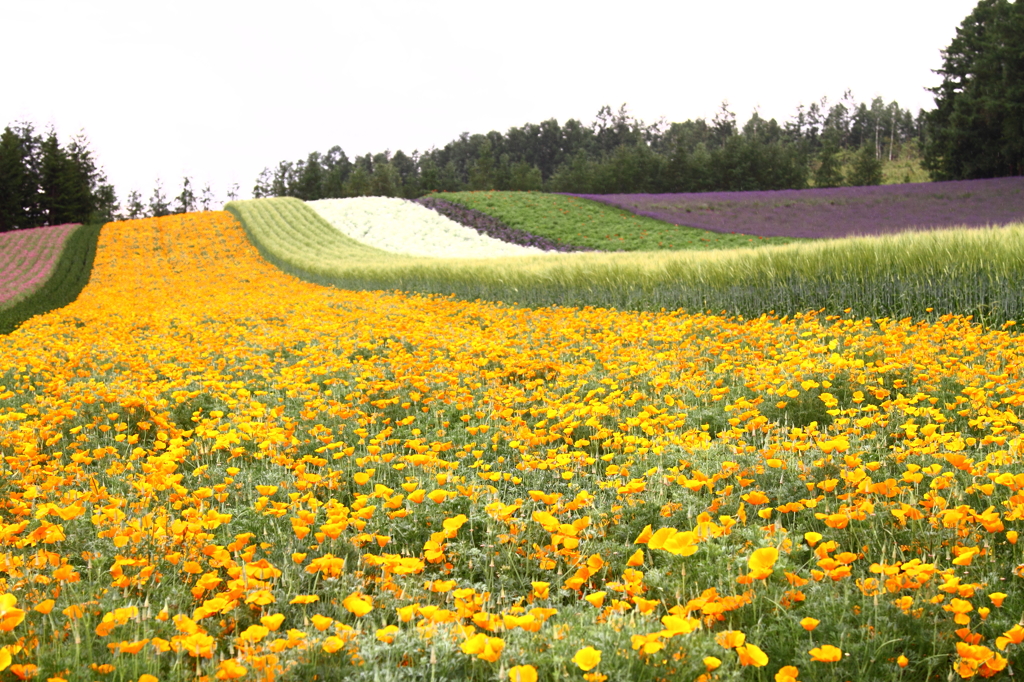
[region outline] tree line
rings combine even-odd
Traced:
[[[161,180],[157,180],[150,197],[146,201],[138,190],[133,190],[128,194],[123,210],[118,213],[117,220],[130,220],[147,217],[156,217],[200,211],[220,210],[221,202],[216,199],[209,183],[198,189],[195,181],[189,176],[183,176],[179,193],[174,196],[169,196]],[[229,202],[239,197],[239,187],[236,182],[228,191],[227,196]]]
[[[350,160],[341,147],[335,146],[324,153],[312,152],[304,159],[283,162],[260,173],[253,190],[254,197],[291,195],[304,200],[365,195],[416,197],[437,191],[486,190],[540,190],[582,193],[685,192],[763,190],[881,184],[883,161],[917,153],[926,131],[925,118],[879,98],[867,103],[856,103],[848,90],[840,100],[830,104],[826,98],[797,110],[792,119],[782,124],[754,113],[742,126],[725,102],[712,120],[700,119],[670,124],[662,120],[650,125],[630,114],[627,107],[602,107],[589,126],[573,118],[561,124],[554,119],[484,134],[464,134],[440,148],[408,154],[402,151],[362,155]]]
[[[161,181],[157,180],[151,195],[146,199],[137,189],[129,192],[122,207],[116,192],[97,163],[84,133],[78,133],[63,145],[52,127],[40,135],[31,123],[21,122],[6,126],[0,136],[0,232],[35,227],[68,223],[85,223],[100,224],[111,221],[218,209],[222,203],[214,194],[209,183],[199,188],[191,177],[182,177],[180,192],[169,196]],[[238,198],[239,189],[236,183],[228,192],[228,200]]]
[[[105,175],[97,165],[84,134],[74,135],[66,145],[62,145],[52,127],[44,134],[38,134],[31,124],[23,123],[5,127],[0,136],[0,232],[30,227],[71,223],[103,222],[112,219],[117,209],[116,195],[113,186],[107,183]]]
[[[589,125],[573,118],[561,124],[555,119],[482,134],[464,133],[444,146],[421,152],[388,151],[349,158],[339,146],[263,170],[252,189],[255,197],[290,195],[304,200],[363,195],[417,197],[436,191],[485,190],[541,190],[580,193],[681,192],[764,190],[880,184],[883,162],[907,157],[919,159],[933,181],[1024,175],[1024,19],[1024,2],[982,0],[957,29],[955,39],[943,52],[942,83],[934,89],[936,109],[916,114],[880,98],[858,103],[849,91],[832,104],[825,98],[797,110],[788,121],[764,120],[756,110],[742,126],[725,102],[713,118],[648,124],[632,116],[625,105],[616,110],[605,105]],[[169,196],[159,180],[147,201],[137,190],[129,193],[123,208],[81,133],[62,146],[53,128],[39,135],[30,123],[7,126],[0,135],[0,231],[71,222],[94,222],[206,210],[218,205],[208,184],[200,189],[186,176],[177,195]],[[228,200],[238,198],[237,183],[227,192]]]
[[[935,109],[915,115],[880,98],[858,104],[849,91],[831,105],[826,98],[798,109],[789,121],[765,120],[756,112],[741,126],[725,102],[714,118],[647,124],[630,115],[624,105],[616,111],[605,105],[589,126],[573,118],[561,125],[556,119],[483,134],[464,134],[444,146],[421,153],[386,152],[348,158],[340,146],[262,171],[253,190],[254,196],[295,196],[303,199],[371,195],[417,197],[431,192],[472,189],[541,190],[581,193],[677,192],[764,190],[880,184],[883,162],[906,156],[919,160],[933,181],[1024,175],[1024,6],[1024,1],[981,0],[956,30],[956,37],[942,53],[941,84],[929,90],[935,95]]]

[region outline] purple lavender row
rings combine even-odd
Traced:
[[[569,195],[594,200],[662,221],[725,233],[740,233],[764,237],[775,236],[814,238],[834,238],[858,235],[878,235],[917,229],[936,229],[958,226],[980,227],[1024,221],[1024,177],[1003,178],[878,186],[766,191],[656,194]]]
[[[75,223],[13,231],[0,233],[0,263],[3,267],[0,278],[0,306],[6,305],[15,299],[39,289],[53,273],[52,271],[60,256],[65,242],[79,224]]]
[[[550,239],[507,226],[499,220],[485,213],[433,197],[426,196],[413,201],[435,211],[455,222],[472,229],[483,235],[508,243],[538,248],[546,251],[559,252],[590,251],[594,249],[563,244]]]

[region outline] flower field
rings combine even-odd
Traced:
[[[67,239],[77,226],[76,223],[49,227],[0,233],[0,307],[7,307],[17,300],[30,294],[42,286],[51,275]]]
[[[766,237],[832,238],[851,236],[891,234],[912,229],[937,229],[963,226],[980,227],[1024,221],[1024,177],[1003,177],[990,179],[823,189],[675,194],[574,195],[631,211],[637,215],[723,233],[738,232]]]
[[[481,234],[419,204],[402,199],[385,197],[357,197],[342,199],[327,199],[309,202],[310,206],[324,219],[350,238],[374,248],[389,252],[412,256],[466,258],[488,258],[542,253],[540,248],[513,244]]]
[[[94,253],[98,226],[82,226],[75,223],[48,227],[0,233],[0,333],[8,332],[27,318],[72,301],[88,279]]]
[[[205,213],[109,224],[102,231],[91,279],[76,301],[0,337],[0,539],[0,677],[5,680],[582,680],[907,680],[1008,678],[1024,644],[1024,553],[1018,540],[1024,510],[1021,420],[1024,395],[1021,342],[1012,325],[987,329],[956,315],[920,322],[805,314],[744,318],[584,308],[537,308],[396,293],[342,291],[300,281],[265,262],[229,213]],[[280,202],[248,206],[285,213],[295,206]],[[348,258],[378,253],[353,243]]]
[[[685,223],[636,213],[630,205],[622,207],[613,206],[600,195],[584,197],[534,192],[494,191],[435,193],[431,197],[491,215],[513,229],[521,230],[569,246],[587,250],[607,251],[716,250],[758,247],[790,243],[796,240],[785,236],[767,238],[747,231],[743,225],[727,231],[737,234],[724,234],[720,231],[689,227]]]
[[[1024,318],[1024,228],[1020,224],[996,228],[948,230],[835,240],[817,240],[751,249],[603,253],[599,252],[542,254],[500,258],[416,258],[374,249],[339,232],[303,202],[291,197],[231,202],[226,206],[243,224],[251,240],[269,261],[304,280],[355,290],[396,290],[542,306],[550,305],[597,306],[636,310],[680,309],[695,312],[714,311],[751,317],[772,313],[790,315],[813,309],[862,317],[917,318],[956,314],[971,315],[989,325]]]
[[[496,218],[483,212],[443,200],[432,194],[415,200],[418,203],[480,233],[508,243],[537,247],[545,251],[570,252],[588,249],[563,244],[548,238],[532,234],[524,230],[511,228]]]

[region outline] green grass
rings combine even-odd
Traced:
[[[642,216],[592,200],[547,193],[528,192],[481,191],[472,192],[440,193],[435,197],[495,216],[508,226],[574,246],[604,251],[709,250],[733,249],[796,242],[800,239],[780,237],[766,238],[742,234],[722,233],[672,224],[664,221]]]
[[[88,282],[96,252],[101,225],[81,225],[69,235],[53,271],[53,276],[39,288],[5,307],[0,307],[0,334],[8,334],[29,318],[64,306],[74,301]]]
[[[678,309],[752,316],[773,312],[781,315],[823,309],[831,313],[874,318],[933,317],[944,314],[972,315],[990,325],[1024,318],[1024,225],[984,229],[962,229],[822,241],[726,251],[671,251],[620,253],[576,253],[479,260],[414,258],[389,254],[360,245],[335,230],[301,202],[291,197],[232,202],[225,207],[241,221],[254,244],[270,262],[305,280],[356,290],[396,290],[455,296],[467,300],[496,300],[530,306],[590,306],[637,310]]]

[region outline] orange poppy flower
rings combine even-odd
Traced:
[[[842,651],[837,647],[830,645],[823,645],[820,647],[814,647],[809,653],[813,661],[822,662],[836,662],[842,659]]]
[[[595,648],[591,646],[587,646],[577,651],[571,660],[584,672],[588,672],[598,666],[601,660],[601,650]]]

